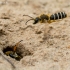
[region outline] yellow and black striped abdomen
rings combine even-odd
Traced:
[[[55,20],[62,19],[67,17],[67,14],[64,12],[59,12],[57,13],[56,13],[50,16],[50,20]]]

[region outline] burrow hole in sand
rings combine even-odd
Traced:
[[[12,58],[17,59],[15,60],[20,61],[23,57],[32,55],[34,53],[28,49],[27,49],[21,44],[19,44],[16,48],[13,46],[7,46],[4,48],[2,49],[4,50],[2,50],[4,54],[11,57]],[[15,51],[15,49],[16,49],[16,50]]]

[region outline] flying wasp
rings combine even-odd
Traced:
[[[28,15],[24,15],[22,16],[27,16],[31,18],[32,19],[30,19],[24,24],[28,24],[26,23],[30,21],[30,20],[34,20],[33,24],[36,24],[41,21],[41,23],[45,22],[46,19],[48,23],[50,23],[56,20],[62,19],[67,17],[67,14],[64,12],[58,12],[56,13],[55,13],[49,16],[50,15],[43,14],[38,17],[34,18]]]
[[[6,55],[11,57],[19,61],[22,57],[22,56],[17,53],[17,47],[22,40],[17,43],[16,44],[16,45],[12,47],[8,47],[2,51],[6,54]]]

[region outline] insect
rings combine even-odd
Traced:
[[[15,46],[13,46],[13,48],[8,47],[7,50],[3,51],[6,55],[11,57],[19,61],[22,57],[22,56],[18,54],[16,50],[17,50],[17,47],[22,40],[18,42],[18,44],[17,42]]]
[[[30,20],[34,20],[33,24],[36,24],[41,21],[41,23],[45,22],[46,19],[48,23],[50,23],[56,20],[62,19],[67,17],[67,14],[64,12],[58,12],[56,13],[55,13],[49,16],[50,15],[43,14],[38,17],[34,18],[30,16],[26,15],[22,15],[25,16],[27,16],[31,18],[32,19],[30,19],[24,24],[28,24],[26,23],[30,21]]]

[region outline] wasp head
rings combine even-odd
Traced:
[[[38,23],[41,19],[38,17],[34,18],[28,15],[24,15],[22,16],[27,16],[31,18],[32,19],[30,19],[25,23],[26,25],[29,21],[33,20],[34,21],[33,25],[34,24]]]
[[[34,20],[34,23],[32,24],[35,24],[39,22],[40,20],[39,16],[38,18],[37,16]]]

